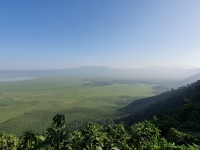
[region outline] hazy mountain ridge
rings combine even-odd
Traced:
[[[196,74],[183,80],[179,81],[180,86],[181,85],[185,85],[189,84],[198,80],[200,80],[200,73],[199,73],[197,74]]]
[[[65,75],[68,76],[94,76],[107,75],[116,76],[114,75],[127,76],[125,75],[131,76],[149,78],[168,78],[179,80],[186,78],[189,76],[192,76],[200,72],[200,68],[190,69],[183,69],[168,67],[155,67],[131,69],[122,69],[112,68],[104,66],[82,66],[84,67],[70,68],[64,69],[44,70],[20,70],[22,71],[14,70],[0,70],[0,77],[16,77],[20,76],[29,77],[35,77],[56,76],[61,76]]]

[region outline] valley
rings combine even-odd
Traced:
[[[0,82],[0,130],[4,131],[8,133],[13,133],[19,136],[23,132],[30,129],[36,132],[44,131],[50,123],[52,116],[58,113],[62,113],[66,116],[67,124],[70,128],[75,129],[79,128],[87,122],[98,122],[102,124],[111,123],[115,120],[127,115],[127,112],[119,111],[124,107],[128,105],[136,100],[157,95],[161,93],[169,91],[178,87],[182,81],[171,77],[167,78],[161,74],[160,74],[158,79],[157,75],[160,73],[154,69],[140,70],[136,75],[134,70],[127,71],[105,67],[82,67],[78,68],[63,70],[35,71],[0,71],[0,77],[5,79]],[[196,75],[190,79],[189,82],[197,80]],[[143,71],[147,72],[141,76],[137,75]],[[11,79],[18,79],[16,80],[4,80],[8,78]],[[186,78],[183,83],[188,83]],[[176,70],[177,74],[181,70]],[[191,74],[195,71],[192,71],[188,74]],[[189,70],[185,70],[185,72],[189,72]]]
[[[39,77],[31,80],[0,82],[0,108],[1,112],[0,117],[0,130],[19,134],[26,129],[31,129],[38,132],[45,129],[51,121],[52,116],[58,113],[64,113],[68,121],[67,123],[72,126],[77,127],[88,121],[96,122],[99,120],[106,121],[114,119],[118,116],[124,115],[117,112],[117,109],[123,107],[137,99],[155,95],[153,87],[157,84],[150,82],[141,82],[141,80],[127,79],[96,78],[87,78],[87,79],[67,77]]]

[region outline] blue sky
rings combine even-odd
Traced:
[[[36,69],[51,69],[68,68],[82,66],[106,66],[118,68],[132,68],[150,66],[189,66],[200,67],[200,0],[103,0],[96,1],[92,0],[22,0],[18,1],[12,0],[0,0],[0,69],[13,69],[17,70]]]

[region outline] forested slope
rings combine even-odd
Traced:
[[[125,107],[119,110],[129,114],[131,114],[127,117],[122,119],[121,121],[132,124],[133,123],[152,116],[158,113],[160,113],[166,111],[172,110],[185,104],[186,103],[190,103],[195,104],[193,103],[198,103],[199,99],[199,95],[200,93],[199,89],[200,85],[200,80],[197,81],[197,82],[190,84],[189,84],[186,86],[179,87],[178,89],[169,91],[162,93],[159,95],[142,99],[135,101]]]

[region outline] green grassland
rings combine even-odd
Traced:
[[[86,121],[96,121],[100,120],[106,121],[106,120],[117,116],[117,109],[122,107],[139,98],[152,96],[154,91],[152,87],[156,84],[136,84],[135,82],[123,80],[122,81],[109,79],[86,79],[61,77],[59,78],[53,77],[51,78],[38,78],[31,80],[4,82],[0,82],[0,130],[5,130],[8,132],[19,133],[23,130],[34,129],[32,130],[40,131],[46,128],[47,124],[51,122],[51,118],[57,113],[61,113],[65,114],[69,125],[78,126]],[[40,125],[41,130],[39,128]]]

